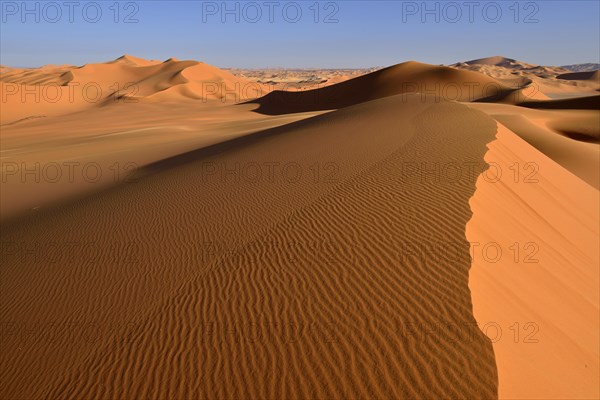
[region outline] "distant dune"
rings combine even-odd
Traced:
[[[148,60],[130,55],[124,55],[108,63],[113,64],[122,64],[126,65],[139,67],[144,66],[156,65],[161,63],[161,61],[155,60]],[[178,60],[172,59],[166,61],[176,61]]]
[[[56,116],[120,102],[199,100],[203,102],[226,99],[237,102],[261,96],[267,92],[266,86],[237,77],[226,71],[197,61],[181,61],[170,59],[163,62],[145,60],[131,56],[123,56],[109,63],[87,64],[80,67],[66,67],[31,69],[11,69],[0,77],[0,94],[3,100],[2,123],[12,122],[32,116]]]
[[[467,61],[466,60],[465,64],[472,65],[483,65],[498,66],[506,68],[527,68],[534,67],[534,65],[521,62],[514,59],[508,58],[501,56],[495,56]]]
[[[561,67],[534,65],[501,56],[497,56],[453,64],[452,67],[463,70],[478,72],[487,75],[512,88],[513,93],[499,93],[495,96],[489,97],[486,101],[516,104],[526,101],[539,100],[547,100],[551,98],[578,97],[596,94],[600,87],[600,81],[587,75],[571,75],[568,69]]]
[[[257,111],[266,114],[283,114],[312,111],[337,109],[368,101],[404,93],[419,93],[434,94],[440,99],[449,99],[463,101],[470,101],[507,91],[512,90],[496,80],[485,75],[442,66],[435,66],[411,61],[389,67],[340,83],[322,88],[298,92],[291,92],[275,91],[259,99],[250,101],[259,105]]]

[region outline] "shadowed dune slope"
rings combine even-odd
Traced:
[[[0,138],[2,147],[3,179],[0,194],[0,223],[24,214],[35,213],[49,206],[102,190],[124,180],[135,180],[138,168],[163,159],[235,138],[313,116],[317,113],[276,116],[265,116],[252,112],[253,105],[241,106],[217,103],[202,107],[196,101],[164,103],[144,102],[95,108],[83,112],[52,118],[27,121],[1,127]],[[57,166],[57,176],[47,172],[53,165]],[[84,168],[90,167],[99,172],[84,173]],[[66,166],[70,163],[75,163],[71,173]],[[89,123],[96,120],[102,123]]]
[[[588,80],[597,82],[600,81],[600,71],[597,70],[595,71],[575,72],[571,73],[567,73],[556,76],[557,79],[572,80]]]
[[[537,90],[537,88],[533,85],[531,81],[526,81],[516,89],[499,90],[495,91],[492,95],[475,100],[476,102],[487,103],[512,104],[513,105],[523,104],[524,102],[538,100],[538,103],[542,103],[550,99],[547,96]]]
[[[526,101],[519,104],[521,106],[529,108],[544,109],[569,109],[592,110],[600,110],[600,95],[594,96],[579,97],[575,98],[541,101]]]
[[[470,256],[464,228],[471,215],[469,203],[478,173],[420,174],[421,167],[478,165],[481,170],[487,143],[493,140],[497,127],[491,117],[463,105],[412,96],[393,96],[305,120],[164,161],[146,169],[148,175],[138,181],[3,227],[1,242],[35,244],[45,249],[52,243],[94,243],[84,252],[77,248],[43,257],[23,257],[20,251],[3,252],[0,309],[5,319],[35,332],[22,336],[17,329],[1,343],[0,398],[496,398],[497,374],[491,343],[475,326],[468,284]],[[60,333],[47,340],[43,328],[50,323],[62,326],[69,321],[72,338]],[[93,322],[94,341],[80,331]],[[435,251],[437,245],[451,247],[451,251]],[[265,164],[276,169],[267,175]]]
[[[259,99],[249,102],[259,104],[258,112],[266,114],[280,114],[322,110],[330,110],[337,109],[384,97],[405,93],[422,93],[436,96],[440,99],[471,101],[512,90],[494,79],[477,72],[459,70],[443,66],[435,66],[411,61],[392,66],[381,70],[330,86],[311,90],[297,92],[289,91],[274,91]]]

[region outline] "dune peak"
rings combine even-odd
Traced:
[[[470,65],[483,65],[501,67],[512,69],[533,69],[540,68],[540,65],[536,64],[533,64],[510,58],[502,56],[494,56],[492,57],[482,58],[465,62],[465,64]]]
[[[483,65],[492,65],[501,66],[506,64],[518,62],[516,60],[506,57],[498,55],[499,56],[494,56],[477,59],[471,60],[463,63],[470,65],[476,64]]]
[[[144,66],[156,64],[158,62],[153,60],[149,60],[142,58],[126,54],[125,54],[112,61],[108,62],[108,64],[120,64],[134,66]]]

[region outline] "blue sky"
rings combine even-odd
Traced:
[[[600,1],[427,1],[241,1],[113,1],[9,1],[1,0],[0,64],[15,66],[37,66],[45,64],[80,64],[105,61],[127,54],[152,59],[178,58],[199,60],[222,67],[317,67],[321,68],[386,66],[409,60],[415,60],[435,64],[445,64],[494,55],[502,55],[537,64],[558,65],[600,61]]]

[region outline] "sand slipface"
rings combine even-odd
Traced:
[[[599,192],[532,147],[504,126],[500,124],[497,139],[489,145],[490,150],[485,157],[487,162],[504,171],[515,171],[514,162],[518,163],[521,175],[495,182],[482,176],[477,180],[477,190],[470,202],[474,214],[467,227],[467,237],[475,248],[469,284],[472,293],[475,317],[479,321],[495,321],[487,327],[487,334],[493,342],[499,377],[499,397],[503,399],[537,399],[560,398],[596,399],[600,397],[599,366],[600,321],[599,300]],[[492,249],[487,254],[481,250],[486,242]]]

